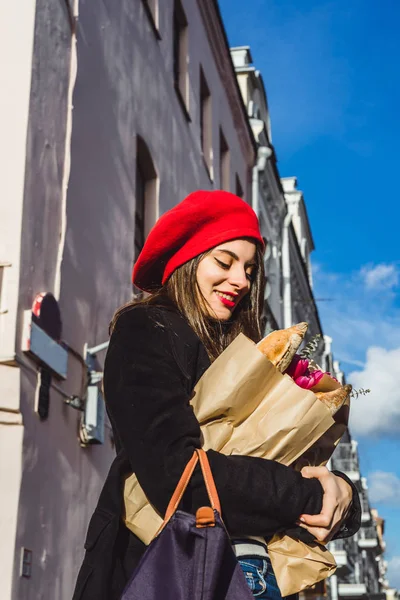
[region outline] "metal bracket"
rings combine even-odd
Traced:
[[[73,408],[80,411],[84,411],[84,400],[77,396],[71,396],[69,397],[64,399],[64,403]]]

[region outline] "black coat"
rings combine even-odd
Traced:
[[[113,600],[119,598],[126,582],[145,549],[144,544],[125,527],[122,521],[124,480],[133,470],[152,505],[163,515],[183,470],[196,447],[200,447],[200,427],[189,402],[193,388],[210,363],[203,345],[185,320],[174,308],[167,306],[159,307],[142,305],[129,309],[121,315],[111,338],[104,369],[104,385],[106,404],[115,437],[117,456],[112,465],[89,526],[85,545],[86,553],[78,579],[73,600]],[[304,479],[299,472],[273,461],[247,456],[227,456],[209,449],[208,456],[220,498],[225,525],[232,536],[259,535],[267,538],[277,532],[292,529],[300,513],[317,514],[321,511],[323,491],[318,479]],[[182,509],[194,513],[198,507],[208,504],[208,498],[199,470],[197,469],[182,502]],[[341,532],[342,537],[352,535],[359,527],[361,510],[356,492],[352,515]],[[307,533],[300,529],[299,535]]]

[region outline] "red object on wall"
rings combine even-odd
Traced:
[[[43,292],[36,295],[32,305],[32,313],[34,322],[52,338],[56,341],[60,341],[61,337],[62,329],[61,313],[57,301],[51,293],[47,292]]]

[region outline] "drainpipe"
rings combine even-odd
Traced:
[[[259,193],[259,175],[258,168],[257,164],[253,167],[252,172],[252,207],[255,212],[257,215],[258,218],[259,216],[259,201],[258,197]]]
[[[264,171],[266,167],[267,161],[272,155],[273,151],[270,147],[265,145],[263,146],[259,146],[257,150],[257,161],[252,171],[252,207],[260,221],[260,206],[259,197],[260,193],[259,182],[259,174]],[[264,269],[266,272],[266,259],[264,259]],[[265,236],[265,232],[261,230],[261,234]]]
[[[330,595],[330,600],[338,600],[338,584],[337,575],[335,574],[329,578],[329,584],[330,592],[329,597]]]
[[[292,220],[292,215],[288,213],[285,217],[282,229],[282,267],[283,289],[283,327],[288,329],[292,324],[292,309],[291,286],[290,261],[289,238],[289,234],[288,230]]]
[[[73,117],[73,94],[76,81],[78,64],[77,47],[77,28],[79,12],[79,0],[74,0],[71,2],[66,1],[71,28],[71,45],[69,71],[69,83],[67,97],[66,130],[64,144],[64,159],[63,174],[61,194],[61,211],[59,239],[54,286],[53,290],[55,298],[59,301],[61,290],[61,282],[62,262],[64,253],[67,225],[67,196],[71,165],[71,148]]]

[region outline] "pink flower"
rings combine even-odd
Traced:
[[[302,358],[298,355],[295,355],[293,359],[286,372],[294,381],[298,386],[304,389],[310,389],[316,385],[320,381],[324,374],[321,370],[310,371],[309,366],[309,360]]]
[[[287,374],[294,379],[301,376],[305,374],[308,369],[309,363],[308,359],[302,359],[299,355],[295,354],[290,365],[289,366],[286,371]]]
[[[303,375],[297,378],[293,378],[296,384],[300,387],[304,389],[310,389],[317,385],[324,375],[323,371],[317,370],[310,372],[307,368],[307,372]]]

